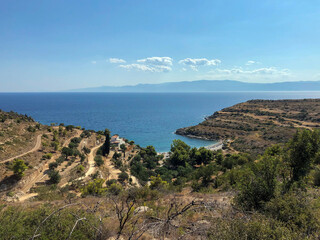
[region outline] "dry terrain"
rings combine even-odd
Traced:
[[[12,112],[5,112],[0,110],[0,198],[12,201],[23,201],[37,196],[42,187],[50,187],[50,164],[57,164],[54,169],[58,172],[61,178],[57,186],[60,187],[66,187],[76,181],[83,185],[90,181],[93,174],[98,173],[107,180],[116,179],[121,171],[115,168],[112,158],[114,153],[118,152],[117,148],[113,148],[108,156],[103,156],[104,164],[99,167],[95,164],[95,159],[98,149],[103,145],[105,138],[101,132],[89,131],[73,126],[47,126],[36,122],[30,117]],[[13,164],[16,159],[21,159],[26,164],[27,168],[20,179],[13,173]],[[78,153],[66,157],[63,153],[64,148],[69,148]],[[128,143],[127,157],[132,153],[132,147]],[[78,143],[72,147],[73,143],[78,141]],[[128,162],[128,157],[123,160]],[[82,154],[84,161],[80,159]]]
[[[320,127],[320,99],[305,99],[301,100],[252,100],[229,107],[216,112],[198,125],[179,129],[176,132],[176,134],[205,139],[216,140],[228,140],[229,146],[232,150],[256,153],[261,153],[269,146],[273,144],[286,142],[291,138],[298,128],[304,128],[311,129]]]

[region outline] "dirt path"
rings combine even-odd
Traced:
[[[141,186],[138,180],[135,176],[132,175],[130,176],[132,180],[132,184],[135,185],[137,186],[135,187],[141,187]]]
[[[38,193],[27,193],[29,194],[25,194],[19,197],[18,196],[18,201],[22,202],[38,195]]]
[[[36,139],[36,143],[34,147],[30,150],[26,152],[10,158],[2,161],[0,163],[3,163],[11,161],[15,159],[23,156],[36,151],[39,150],[40,146],[41,148],[41,140],[42,134],[39,134]]]
[[[117,170],[111,160],[115,152],[114,151],[110,151],[109,155],[108,156],[105,161],[105,166],[108,168],[109,172],[108,176],[108,180],[113,179],[118,179],[118,175],[122,172],[118,169]]]
[[[89,176],[94,172],[95,168],[95,163],[94,158],[99,147],[100,148],[103,144],[103,143],[99,145],[98,145],[91,149],[91,151],[88,156],[88,160],[89,168],[85,174],[84,178],[88,177]]]
[[[32,179],[27,183],[25,183],[25,184],[21,190],[22,192],[27,193],[33,186],[35,184],[38,182],[39,182],[47,176],[47,170],[49,169],[49,165],[50,163],[55,161],[59,156],[59,154],[56,154],[55,156],[50,159],[47,163],[43,165],[39,171],[39,174],[38,174]],[[78,130],[77,133],[69,138],[64,142],[63,147],[67,147],[71,140],[71,139],[75,137],[79,137],[81,133],[82,132]]]

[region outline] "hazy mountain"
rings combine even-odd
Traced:
[[[143,84],[122,86],[118,87],[114,86],[103,86],[99,87],[68,90],[68,92],[193,92],[236,91],[320,91],[320,81],[310,81],[288,82],[266,83],[251,83],[229,80],[197,80],[199,81],[194,81],[172,82],[156,84]]]

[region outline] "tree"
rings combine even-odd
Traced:
[[[60,173],[59,175],[59,171],[54,170],[50,170],[49,175],[48,173],[49,177],[49,182],[53,184],[56,184],[60,182],[61,178]]]
[[[277,180],[277,170],[279,162],[279,159],[276,157],[264,155],[259,162],[251,165],[246,174],[244,174],[243,178],[239,185],[240,192],[235,199],[238,204],[242,207],[247,210],[251,210],[253,209],[257,210],[261,210],[265,204],[271,200],[274,197],[276,188]]]
[[[86,155],[90,153],[92,151],[90,149],[85,146],[84,146],[82,150],[83,150],[83,151]]]
[[[156,156],[157,154],[156,150],[155,150],[154,146],[147,146],[145,149],[147,155],[150,156]]]
[[[178,167],[179,166],[185,166],[187,161],[189,161],[190,157],[190,146],[187,145],[187,144],[180,140],[173,140],[173,144],[171,146],[171,153],[170,162],[174,168]]]
[[[121,144],[120,147],[120,148],[123,152],[125,157],[126,145],[125,144]]]
[[[52,170],[53,170],[58,167],[58,163],[57,162],[53,162],[49,164],[49,169]]]
[[[213,165],[210,165],[206,166],[202,166],[194,173],[194,177],[195,181],[194,181],[192,186],[193,190],[197,191],[204,187],[207,188],[212,181],[213,181],[212,177],[215,172],[214,170],[214,166]],[[201,183],[199,184],[198,182],[200,179]]]
[[[105,129],[104,133],[105,137],[105,141],[102,147],[102,154],[104,155],[108,155],[110,151],[110,131],[107,129]]]
[[[16,159],[13,163],[12,169],[14,173],[18,178],[22,178],[24,175],[24,171],[29,168],[27,166],[22,159]]]
[[[73,149],[67,147],[63,147],[62,150],[62,154],[65,155],[66,160],[69,156],[72,156],[74,152]]]
[[[313,144],[311,132],[308,130],[299,130],[294,136],[289,143],[289,155],[287,159],[289,166],[291,170],[291,182],[297,181],[301,179],[306,176],[309,172],[311,166],[312,158],[317,150],[315,145]]]
[[[206,165],[210,163],[214,158],[214,155],[212,151],[207,149],[203,147],[202,147],[198,149],[196,148],[192,148],[190,152],[190,160],[191,160],[190,164],[195,165],[195,164],[199,165],[203,164]]]

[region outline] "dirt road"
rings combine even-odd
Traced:
[[[41,140],[42,134],[39,134],[36,139],[36,143],[34,147],[30,150],[26,152],[10,158],[5,160],[2,160],[0,163],[3,163],[11,161],[17,158],[19,158],[25,155],[36,151],[40,149],[41,145]]]

